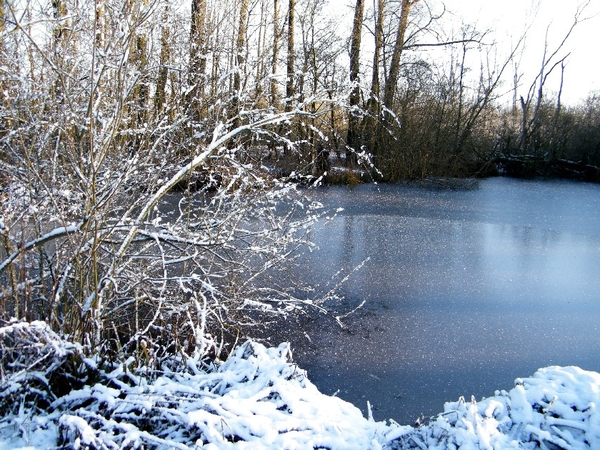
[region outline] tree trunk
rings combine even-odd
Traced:
[[[265,18],[266,11],[265,0],[261,0],[260,9],[260,20],[258,32],[258,37],[256,53],[256,64],[255,103],[257,107],[261,108],[267,105],[263,96],[266,79],[265,61],[266,47],[266,36],[267,32],[266,25],[266,16]]]
[[[56,73],[57,78],[51,86],[51,92],[58,101],[59,105],[63,103],[66,86],[64,84],[62,73],[69,73],[67,65],[69,59],[67,53],[67,45],[69,38],[68,34],[69,26],[66,18],[68,14],[66,3],[62,0],[52,0],[52,5],[53,13],[56,24],[53,33],[52,50],[56,65],[61,71]]]
[[[464,103],[464,88],[465,90],[464,82],[466,67],[466,56],[468,48],[466,42],[463,42],[461,59],[459,68],[458,91],[458,98],[457,111],[453,141],[453,151],[455,155],[461,153],[463,140],[461,137],[461,130],[463,125]]]
[[[240,13],[237,37],[235,47],[235,62],[236,66],[234,70],[233,91],[232,96],[233,100],[232,109],[235,116],[233,126],[235,128],[239,127],[241,123],[239,115],[242,73],[241,72],[246,60],[245,55],[245,48],[247,29],[248,12],[249,0],[241,0]]]
[[[154,101],[154,112],[156,117],[159,117],[163,112],[166,102],[166,92],[165,92],[168,76],[168,69],[167,65],[170,59],[170,29],[168,23],[169,7],[167,4],[164,9],[161,36],[161,44],[159,66],[158,76],[156,84],[156,91]]]
[[[368,113],[365,126],[365,130],[368,134],[367,138],[371,152],[376,153],[380,130],[380,115],[381,111],[380,88],[380,75],[379,71],[381,62],[381,54],[383,46],[383,28],[385,0],[374,0],[375,14],[374,48],[372,74],[371,92],[367,107]]]
[[[0,65],[5,67],[13,69],[12,64],[9,60],[6,49],[5,36],[6,29],[5,4],[5,0],[0,0]],[[2,80],[0,80],[0,88],[3,92],[8,93],[8,84],[6,78],[8,77],[2,77]],[[4,98],[0,99],[0,104],[3,104]]]
[[[529,105],[521,95],[520,97],[520,104],[522,112],[521,125],[521,133],[519,141],[518,148],[524,154],[527,148],[528,149],[529,134],[528,133],[528,119],[529,121],[528,115]]]
[[[370,101],[371,106],[375,106],[379,104],[378,99],[380,95],[380,79],[379,70],[381,59],[381,53],[383,46],[383,31],[384,9],[384,0],[377,0],[374,40],[374,49],[372,73],[371,94],[371,100],[377,100],[375,101]],[[378,111],[370,108],[369,111],[375,117]]]
[[[147,74],[148,56],[148,37],[144,34],[136,34],[135,41],[135,46],[133,54],[134,58],[134,63],[140,75],[137,83],[134,89],[134,95],[137,105],[136,104],[137,110],[135,116],[136,125],[141,128],[147,121],[147,106],[149,95],[149,91]]]
[[[95,0],[95,31],[95,45],[97,49],[102,49],[108,44],[107,40],[108,32],[107,28],[106,7],[105,2],[100,0]]]
[[[272,65],[272,76],[270,82],[270,92],[271,96],[270,101],[272,107],[277,111],[278,95],[278,89],[276,77],[278,66],[278,62],[279,40],[280,36],[279,25],[279,4],[278,0],[273,0],[274,7],[273,20],[273,42]]]
[[[287,60],[286,98],[285,111],[291,111],[293,106],[293,98],[295,94],[295,74],[294,67],[295,63],[294,61],[295,53],[294,44],[295,22],[294,10],[295,8],[295,0],[289,0],[288,7],[288,21]]]
[[[65,2],[62,0],[53,0],[52,3],[54,19],[55,19],[57,24],[53,32],[54,44],[53,50],[56,52],[58,51],[61,41],[63,41],[67,38],[66,33],[68,29],[68,25],[65,21],[65,17],[67,16],[67,8]]]
[[[361,141],[359,128],[360,124],[360,115],[358,109],[360,101],[360,81],[359,77],[360,61],[360,50],[364,8],[364,0],[357,0],[356,3],[351,39],[350,54],[350,81],[353,86],[349,100],[350,111],[349,118],[347,136],[347,145],[348,149],[347,156],[347,162],[350,164],[356,164],[356,152],[360,150]]]
[[[385,86],[384,103],[387,108],[392,109],[400,70],[400,62],[402,53],[404,48],[405,34],[408,23],[408,18],[410,10],[419,0],[402,0],[401,7],[401,14],[396,36],[396,39],[393,51],[387,80]]]
[[[4,50],[4,43],[5,23],[5,0],[0,0],[0,49]]]
[[[561,70],[559,88],[557,95],[556,105],[552,121],[551,130],[549,141],[550,157],[551,160],[556,160],[558,157],[558,151],[564,150],[564,144],[558,138],[559,134],[559,125],[562,108],[562,95],[564,84],[564,74],[565,66],[564,62],[561,62]]]
[[[204,92],[206,65],[206,0],[192,0],[191,9],[190,42],[190,54],[189,63],[188,82],[191,87],[187,100],[188,106],[191,112],[192,120],[199,120],[201,113],[200,111]]]

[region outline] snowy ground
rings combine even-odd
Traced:
[[[356,407],[338,398],[321,394],[307,378],[305,372],[290,362],[290,350],[287,343],[271,349],[249,341],[238,348],[226,362],[212,370],[201,369],[198,361],[186,361],[185,370],[172,371],[165,365],[160,372],[130,371],[128,364],[116,364],[109,370],[101,369],[94,359],[82,359],[81,377],[87,381],[78,385],[72,379],[57,380],[55,374],[64,372],[66,361],[73,361],[80,350],[78,346],[64,341],[40,322],[13,324],[0,329],[1,380],[0,389],[0,449],[35,448],[176,448],[306,449],[311,448],[349,449],[480,449],[555,449],[600,448],[600,374],[573,367],[550,367],[541,369],[529,378],[518,379],[511,391],[498,391],[494,397],[478,401],[470,399],[447,403],[443,412],[418,428],[364,418]]]

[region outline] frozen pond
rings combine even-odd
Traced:
[[[443,402],[456,400],[459,396],[480,398],[493,395],[495,389],[512,389],[514,378],[530,376],[538,368],[551,365],[576,365],[588,370],[600,371],[600,185],[560,181],[527,181],[499,178],[480,181],[478,189],[458,191],[389,185],[363,185],[355,187],[325,187],[307,193],[330,209],[345,208],[330,222],[317,228],[313,237],[320,249],[310,254],[304,268],[317,283],[324,284],[338,267],[347,272],[369,257],[368,262],[341,288],[349,306],[368,301],[360,312],[346,319],[347,331],[317,320],[308,324],[307,331],[312,343],[297,343],[296,361],[309,372],[309,378],[326,394],[336,393],[364,410],[369,399],[376,420],[391,418],[406,425],[422,414],[428,416],[442,411]]]

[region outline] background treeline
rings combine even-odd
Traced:
[[[160,144],[162,154],[191,152],[208,141],[217,126],[237,127],[258,111],[290,111],[299,107],[312,115],[285,124],[289,145],[273,142],[267,134],[244,143],[247,161],[265,162],[282,174],[299,173],[318,175],[328,169],[332,154],[340,159],[335,163],[353,166],[370,161],[374,177],[392,180],[439,175],[463,176],[492,173],[498,165],[509,171],[523,165],[522,155],[536,162],[563,160],[587,166],[599,166],[598,96],[593,94],[578,106],[561,106],[560,86],[546,86],[548,75],[564,70],[563,44],[545,50],[538,76],[529,87],[523,84],[516,57],[522,50],[524,36],[501,58],[494,43],[487,38],[487,31],[451,21],[441,1],[391,0],[333,2],[326,0],[241,0],[174,2],[162,0],[126,1],[78,1],[66,0],[10,2],[2,0],[0,30],[2,134],[14,150],[14,139],[36,148],[40,157],[76,158],[89,147],[94,128],[111,129],[111,149],[126,158],[138,152],[157,151],[157,137],[168,131],[169,140]],[[512,88],[513,102],[497,100]],[[583,9],[579,9],[568,35],[581,19]],[[507,86],[506,79],[514,79],[514,86]]]

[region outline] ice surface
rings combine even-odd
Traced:
[[[351,188],[334,186],[308,191],[329,210],[345,208],[331,223],[316,226],[312,237],[318,249],[306,255],[298,272],[319,292],[327,292],[332,275],[341,268],[347,273],[367,258],[371,259],[337,291],[342,300],[324,305],[333,310],[348,311],[366,299],[363,309],[344,319],[345,330],[319,318],[307,322],[311,346],[301,333],[285,330],[276,342],[291,340],[295,358],[323,393],[336,393],[365,411],[366,399],[372,403],[375,420],[391,419],[411,425],[421,414],[428,416],[440,412],[444,401],[474,394],[478,400],[493,395],[495,389],[510,389],[515,377],[532,375],[539,367],[573,365],[600,372],[600,276],[600,185],[558,181],[525,181],[502,178],[480,180],[478,190],[445,190],[399,185],[361,185]]]

